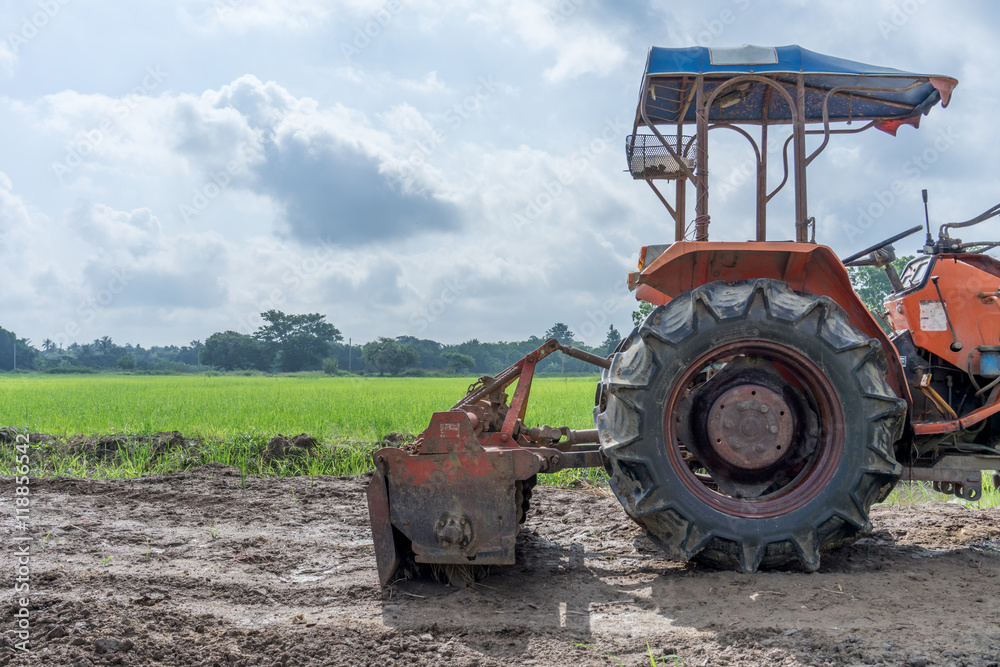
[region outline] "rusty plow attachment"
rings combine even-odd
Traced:
[[[430,424],[416,442],[401,449],[383,448],[374,453],[376,471],[367,490],[370,517],[380,582],[386,586],[404,560],[411,557],[418,563],[449,565],[495,565],[515,563],[515,540],[527,513],[530,496],[538,473],[550,473],[569,468],[602,467],[603,462],[596,430],[574,430],[545,426],[528,428],[524,421],[535,366],[555,350],[602,368],[610,367],[610,360],[559,343],[554,338],[496,376],[481,378],[450,411],[433,413]],[[517,380],[517,385],[509,404],[506,390]]]

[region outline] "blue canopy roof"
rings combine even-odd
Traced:
[[[644,100],[650,123],[695,123],[696,111],[693,101],[695,77],[704,75],[706,96],[725,81],[744,74],[757,74],[778,83],[795,99],[797,81],[800,74],[804,77],[806,122],[822,122],[823,104],[830,90],[839,89],[827,101],[830,122],[854,120],[876,121],[879,128],[893,133],[903,123],[917,125],[920,117],[941,100],[946,107],[957,81],[953,77],[920,74],[855,62],[816,53],[796,45],[776,47],[744,45],[737,47],[650,48],[640,101]],[[793,115],[783,94],[760,81],[746,81],[728,87],[717,96],[710,112],[710,122],[758,123],[789,123]]]

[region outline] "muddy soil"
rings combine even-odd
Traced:
[[[33,479],[29,532],[15,530],[14,480],[0,478],[0,552],[2,629],[0,664],[61,665],[650,665],[647,648],[668,665],[997,665],[1000,658],[1000,510],[971,510],[955,504],[926,503],[900,508],[875,508],[873,535],[825,556],[818,573],[768,572],[746,575],[665,561],[612,498],[595,491],[537,487],[526,529],[519,539],[518,565],[494,569],[487,579],[461,590],[428,580],[403,581],[383,590],[377,584],[364,492],[368,478],[245,478],[234,469],[215,464],[192,471],[132,480]],[[32,535],[30,584],[33,628],[29,654],[12,651],[14,551],[10,537]]]

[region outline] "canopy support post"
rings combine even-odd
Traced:
[[[686,204],[686,189],[687,179],[683,176],[677,179],[675,201],[676,205],[675,220],[675,241],[684,241],[686,230],[686,216],[685,212]]]
[[[708,241],[708,175],[709,177],[707,142],[709,110],[705,103],[704,76],[699,74],[696,79],[697,138],[696,143],[697,156],[696,189],[696,235],[695,240],[700,242]]]
[[[808,241],[808,213],[807,198],[805,128],[806,124],[805,93],[804,74],[799,74],[797,78],[797,92],[796,107],[794,111],[795,120],[794,127],[794,163],[795,185],[795,212],[796,242],[804,243]]]
[[[756,220],[756,241],[761,242],[766,241],[767,182],[768,139],[769,104],[772,90],[770,86],[766,86],[764,93],[762,115],[760,153],[757,169]]]
[[[675,241],[684,241],[686,230],[686,191],[687,177],[682,174],[677,180],[676,184],[675,205],[676,209],[674,213],[675,221]],[[677,146],[680,147],[683,141],[683,116],[681,116],[677,126]]]

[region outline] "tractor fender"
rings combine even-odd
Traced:
[[[898,351],[852,287],[846,267],[829,247],[817,244],[782,242],[696,242],[682,241],[673,244],[635,275],[630,277],[630,285],[636,287],[636,297],[659,306],[682,293],[715,281],[733,282],[763,278],[770,278],[785,282],[794,290],[828,297],[845,311],[852,326],[881,343],[887,363],[887,380],[897,396],[913,404]]]

